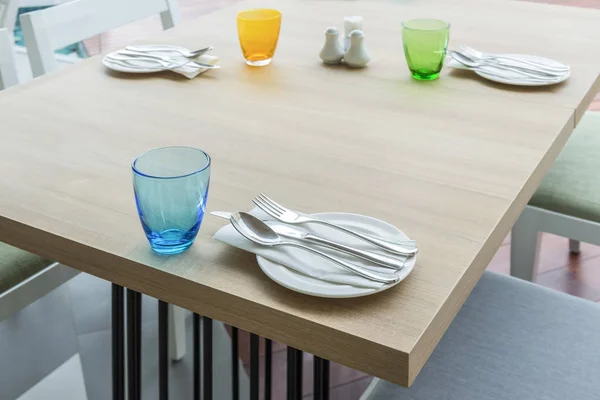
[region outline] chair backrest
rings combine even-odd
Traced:
[[[0,89],[4,89],[17,84],[18,80],[14,49],[13,34],[12,30],[8,30],[7,28],[0,28]]]
[[[6,28],[12,33],[16,22],[16,18],[18,13],[18,0],[0,0],[0,28]]]
[[[177,0],[76,0],[49,8],[21,15],[20,20],[33,75],[35,77],[57,69],[58,65],[54,55],[54,50],[83,40],[134,21],[148,17],[156,14],[160,14],[163,29],[169,29],[181,21]]]

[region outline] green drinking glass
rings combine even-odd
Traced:
[[[430,19],[417,19],[408,21],[402,23],[403,29],[402,34],[406,61],[414,79],[421,80],[433,80],[438,78],[445,59],[449,38],[450,25],[446,22],[440,20]]]

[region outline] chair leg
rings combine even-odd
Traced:
[[[169,331],[168,337],[169,343],[169,353],[172,361],[178,361],[182,359],[186,352],[185,329],[185,310],[179,307],[169,304],[169,311],[168,315]]]
[[[533,281],[539,247],[539,234],[536,215],[535,211],[527,208],[525,209],[514,225],[511,232],[510,275],[522,279],[529,281]]]
[[[578,240],[570,239],[569,240],[569,250],[571,254],[579,254],[580,252],[580,243]]]

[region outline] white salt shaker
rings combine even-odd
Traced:
[[[339,41],[339,30],[335,27],[329,27],[325,32],[325,42],[321,51],[319,55],[323,62],[327,64],[336,64],[340,63],[343,57],[345,52],[341,45]]]
[[[350,33],[355,30],[361,30],[362,32],[363,18],[360,16],[353,16],[349,17],[344,17],[344,28],[345,32],[344,37],[344,49],[347,50],[350,44]]]
[[[350,38],[350,45],[344,56],[344,60],[348,66],[359,68],[364,67],[369,63],[370,59],[363,42],[365,36],[363,32],[359,30],[351,31]]]

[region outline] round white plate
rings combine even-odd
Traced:
[[[553,80],[538,81],[529,79],[525,76],[516,72],[509,71],[498,69],[493,73],[487,73],[478,69],[473,72],[484,78],[496,82],[510,85],[523,86],[541,86],[554,85],[562,82],[568,79],[570,75],[570,69],[562,75]],[[553,60],[541,57],[521,54],[504,54],[504,56],[519,58],[529,61],[540,63],[550,66],[557,67],[566,67],[565,65]],[[492,70],[496,68],[493,67],[488,67]]]
[[[285,266],[259,256],[257,256],[258,263],[263,272],[271,279],[281,285],[293,291],[313,296],[331,298],[351,298],[369,295],[389,289],[405,279],[413,271],[416,261],[416,256],[408,260],[404,268],[398,272],[399,282],[384,285],[378,289],[354,287],[349,285],[337,284],[316,279],[299,273]],[[345,227],[357,229],[364,233],[392,240],[409,240],[408,236],[394,226],[382,221],[368,216],[346,213],[321,213],[315,215],[322,219],[340,224]]]
[[[173,68],[166,68],[155,62],[141,59],[135,61],[135,66],[128,67],[124,64],[114,62],[107,57],[114,56],[119,57],[118,51],[107,54],[103,59],[102,62],[104,66],[112,70],[120,72],[140,74],[150,73],[154,73],[172,69]],[[189,50],[183,47],[177,46],[168,46],[184,52]],[[138,45],[135,47],[143,48],[145,45]],[[160,53],[159,51],[154,53]]]

